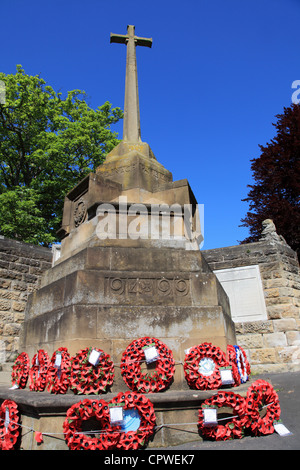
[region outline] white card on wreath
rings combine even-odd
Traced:
[[[62,356],[60,352],[58,352],[57,354],[56,352],[55,363],[55,367],[60,368],[61,366],[62,360]]]
[[[158,358],[159,360],[159,354],[154,345],[149,347],[144,349],[144,353],[145,357],[147,363],[155,362]]]
[[[9,410],[10,409],[6,408],[5,413],[5,418],[4,425],[7,433],[7,431],[8,427],[10,423],[10,419]]]
[[[217,409],[213,408],[203,408],[204,420],[204,426],[216,426],[218,425],[217,420]]]
[[[122,423],[124,418],[123,417],[123,408],[120,406],[115,406],[117,407],[112,407],[109,409],[110,415],[110,423],[113,425],[118,425]]]
[[[223,385],[229,385],[234,383],[234,380],[232,374],[232,370],[230,369],[220,369],[221,379]]]
[[[102,353],[94,349],[93,349],[90,354],[88,360],[88,362],[95,366],[96,365],[98,364],[99,360],[100,357]]]

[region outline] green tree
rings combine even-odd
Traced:
[[[60,228],[64,197],[76,184],[90,172],[95,170],[104,160],[106,155],[118,144],[117,133],[111,131],[111,126],[119,121],[123,116],[121,108],[112,108],[110,103],[106,102],[95,110],[88,106],[86,93],[80,90],[69,91],[64,99],[61,93],[57,93],[39,76],[28,76],[19,64],[15,74],[0,73],[0,79],[5,85],[5,103],[0,104],[0,229],[2,235],[30,243],[48,245],[56,241],[56,230]]]

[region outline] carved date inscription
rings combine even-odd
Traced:
[[[181,278],[128,278],[115,277],[111,278],[106,278],[106,292],[117,295],[124,295],[128,297],[140,295],[142,296],[183,297],[189,293],[189,280]]]

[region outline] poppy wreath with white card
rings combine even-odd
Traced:
[[[0,450],[14,450],[20,432],[19,429],[19,417],[18,406],[14,401],[10,400],[4,400],[0,407]]]
[[[29,374],[29,357],[27,353],[25,352],[21,352],[23,353],[19,354],[14,363],[12,367],[12,373],[11,377],[12,381],[12,385],[16,388],[23,389],[25,389]]]
[[[31,364],[32,364],[29,373],[29,387],[31,391],[44,391],[46,386],[47,375],[48,369],[50,363],[50,359],[47,351],[41,349],[33,356]]]
[[[48,369],[46,381],[47,383],[47,389],[50,393],[59,394],[65,394],[68,390],[70,379],[70,355],[67,348],[61,347],[53,353]]]
[[[224,367],[229,366],[224,353],[220,348],[209,343],[203,343],[189,349],[185,357],[184,368],[185,377],[189,386],[194,389],[206,390],[209,389],[219,389],[222,385],[222,380],[220,371],[220,367]]]
[[[109,355],[100,349],[91,347],[80,350],[75,356],[71,358],[70,385],[70,389],[76,394],[96,394],[105,393],[112,384],[114,379],[114,365]]]
[[[101,399],[85,399],[70,407],[67,411],[66,419],[63,424],[63,429],[66,442],[70,450],[110,450],[116,447],[119,437],[111,426],[110,419],[109,406],[107,402]],[[88,420],[96,420],[96,429],[92,430]]]
[[[206,400],[204,402],[198,413],[198,427],[201,435],[206,438],[216,440],[226,440],[236,438],[241,439],[244,435],[244,430],[247,419],[245,413],[245,399],[238,394],[232,392],[222,391],[218,391],[217,394]],[[216,410],[223,407],[232,408],[232,417],[229,416],[221,420],[217,416],[217,411],[213,414],[210,410]]]
[[[143,337],[132,342],[122,354],[121,363],[121,373],[124,380],[127,385],[131,390],[143,393],[159,392],[165,390],[172,382],[175,370],[175,364],[172,351],[166,345],[156,338],[147,337]],[[142,370],[142,368],[146,364],[148,369]]]
[[[247,420],[246,427],[249,428],[254,435],[266,435],[274,432],[274,422],[279,420],[281,411],[278,396],[271,384],[264,380],[258,379],[247,389],[246,406]]]
[[[148,442],[149,438],[153,435],[156,419],[153,406],[149,399],[142,394],[131,391],[117,393],[119,394],[109,402],[109,407],[122,406],[123,412],[123,417],[124,421],[118,425],[114,426],[118,437],[118,441],[116,445],[116,449],[129,450],[135,450],[145,446]]]

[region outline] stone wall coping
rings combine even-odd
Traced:
[[[50,263],[52,259],[52,253],[51,249],[43,246],[30,244],[20,241],[0,236],[0,251],[6,251],[11,250],[14,252],[20,252],[24,255],[26,253],[30,254],[31,257],[34,250],[34,257],[39,259],[40,257],[45,258],[49,258]]]
[[[260,241],[249,243],[241,243],[243,244],[214,248],[205,250],[201,250],[208,263],[212,263],[217,260],[213,257],[218,255],[218,261],[220,262],[229,261],[231,257],[230,254],[240,257],[242,254],[246,254],[249,261],[252,257],[256,258],[263,254],[265,250],[269,254],[277,254],[281,255],[286,254],[290,257],[295,259],[298,263],[296,252],[289,246],[282,243],[276,242],[271,242],[267,240],[260,240]],[[224,257],[222,260],[219,256],[224,255]]]

